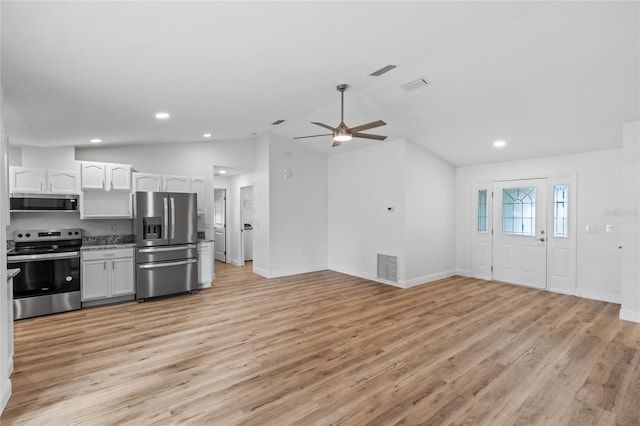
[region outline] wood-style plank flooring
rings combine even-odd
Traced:
[[[459,277],[404,290],[328,271],[270,280],[252,274],[251,270],[217,263],[213,287],[198,293],[143,303],[129,303],[19,321],[15,328],[15,367],[12,397],[0,420],[3,425],[235,425],[343,424],[348,425],[443,424],[460,425],[640,425],[640,325],[618,320],[618,305],[503,284]]]

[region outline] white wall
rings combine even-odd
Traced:
[[[455,240],[456,224],[454,214],[455,206],[456,173],[454,167],[433,155],[418,145],[407,141],[406,146],[405,187],[405,248],[406,286],[419,284],[454,275],[456,267],[455,250]]]
[[[269,242],[270,260],[267,276],[272,277],[322,270],[327,268],[327,155],[310,150],[289,140],[271,135],[268,142],[269,154],[269,216],[270,237]],[[257,226],[259,203],[259,188],[256,184],[254,195],[256,220]],[[284,169],[291,171],[290,179],[284,177]],[[257,255],[254,249],[254,260]]]
[[[331,154],[328,161],[328,269],[373,280],[377,278],[377,253],[398,257],[398,281],[404,280],[404,266],[405,176],[404,165],[405,141],[401,139],[373,145],[359,149]],[[395,211],[389,212],[388,207],[393,207]]]
[[[75,161],[75,156],[74,147],[59,147],[49,148],[23,147],[20,149],[21,155],[21,166],[26,167],[39,168],[53,170],[63,170],[67,171],[76,170],[78,166]]]
[[[470,276],[471,266],[471,244],[472,214],[471,195],[473,182],[541,177],[577,173],[577,189],[578,193],[577,210],[577,295],[619,303],[621,292],[621,267],[622,251],[618,247],[622,245],[622,240],[628,224],[625,219],[615,212],[622,210],[624,197],[622,168],[624,155],[622,148],[574,155],[550,157],[469,167],[461,167],[457,169],[456,198],[457,221],[456,256],[458,273]],[[586,225],[597,225],[598,233],[586,233]],[[606,224],[614,225],[614,233],[604,233]]]
[[[7,148],[4,139],[4,127],[2,111],[3,98],[1,85],[0,87],[0,198],[1,202],[0,221],[0,281],[0,298],[4,299],[0,302],[0,306],[7,306],[14,302],[8,298],[6,288],[7,265],[6,250],[6,227],[8,219],[7,208],[8,210],[8,166],[7,168],[8,158]],[[0,412],[1,414],[11,395],[11,383],[7,373],[9,366],[9,361],[6,357],[8,340],[5,331],[14,325],[8,321],[4,310],[0,314]]]
[[[623,208],[620,215],[624,223],[622,283],[620,318],[640,323],[640,227],[638,222],[640,217],[640,121],[626,124],[623,129],[624,171],[624,190],[625,194]]]
[[[258,138],[256,150],[256,171],[254,177],[255,222],[254,229],[254,248],[253,271],[264,276],[269,276],[271,258],[270,257],[270,193],[269,172],[270,168],[269,155],[269,135],[263,135]]]
[[[398,256],[398,282],[393,285],[406,287],[428,282],[455,274],[455,222],[451,213],[454,209],[455,169],[451,166],[412,142],[399,139],[355,150],[332,154],[329,158],[329,200],[328,207],[329,229],[329,269],[369,279],[386,282],[377,278],[377,254]]]

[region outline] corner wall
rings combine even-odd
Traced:
[[[271,134],[268,141],[269,234],[269,260],[268,269],[259,271],[254,263],[254,271],[270,278],[327,269],[327,219],[326,215],[327,195],[327,159],[325,155],[308,149],[300,145]],[[256,209],[258,209],[258,188],[254,193]],[[289,177],[283,176],[286,169]]]

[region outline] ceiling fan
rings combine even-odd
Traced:
[[[361,133],[361,131],[386,125],[385,121],[380,120],[350,128],[345,125],[344,120],[344,93],[349,86],[346,84],[341,84],[336,87],[341,94],[341,123],[335,128],[319,122],[310,122],[314,124],[332,131],[333,133],[307,136],[295,137],[292,139],[299,139],[326,136],[333,136],[333,142],[332,147],[340,146],[342,142],[348,141],[354,138],[359,138],[379,140],[384,140],[388,137],[384,136]]]

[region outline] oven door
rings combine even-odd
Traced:
[[[59,253],[7,256],[8,268],[20,268],[21,272],[13,279],[14,287],[14,299],[75,291],[80,291],[80,258],[78,252],[69,252],[65,253]]]

